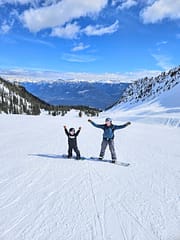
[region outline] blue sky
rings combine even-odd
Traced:
[[[158,0],[93,0],[89,1],[79,0],[14,0],[0,0],[0,63],[1,73],[6,70],[14,70],[17,74],[25,72],[29,74],[34,71],[41,72],[50,71],[48,72],[75,73],[76,75],[91,74],[98,75],[102,77],[104,73],[109,77],[107,73],[119,76],[127,76],[127,78],[135,78],[141,76],[155,74],[161,71],[167,70],[180,64],[180,0]]]

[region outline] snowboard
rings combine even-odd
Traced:
[[[81,160],[86,160],[86,158],[84,157],[79,158],[81,159],[77,159],[76,156],[72,156],[71,158],[68,158],[68,155],[64,154],[60,156],[60,158],[67,159],[80,161]]]
[[[112,160],[102,159],[100,159],[95,157],[91,157],[88,159],[92,160],[106,163],[110,163],[114,165],[117,165],[126,167],[130,166],[130,163],[122,162],[117,162],[117,161],[114,163],[112,163]]]
[[[77,160],[75,156],[71,157],[73,158],[69,158],[77,161],[86,160],[89,161],[94,161],[106,163],[110,163],[114,165],[118,165],[121,166],[126,167],[130,166],[130,163],[121,162],[117,162],[113,163],[112,162],[111,160],[102,159],[102,160],[96,157],[82,157],[78,160]],[[62,157],[60,158],[67,159],[68,157],[68,156],[64,154],[60,156]]]

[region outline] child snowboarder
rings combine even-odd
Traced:
[[[79,160],[80,160],[81,156],[80,157],[80,152],[77,145],[77,137],[79,134],[81,130],[81,128],[80,126],[77,132],[76,132],[74,128],[70,128],[68,132],[66,125],[65,127],[64,125],[64,128],[65,132],[68,137],[68,158],[72,158],[72,150],[73,152],[73,149],[76,154],[76,159]]]
[[[106,118],[105,120],[105,124],[97,124],[95,123],[91,120],[90,119],[88,120],[94,127],[102,129],[104,131],[103,136],[103,140],[101,146],[101,150],[100,154],[99,159],[102,160],[105,154],[105,151],[107,147],[108,144],[111,154],[112,159],[112,163],[116,163],[117,157],[116,159],[116,155],[114,143],[114,131],[120,129],[122,129],[126,127],[132,123],[130,122],[125,123],[127,124],[121,125],[113,125],[112,123],[112,119],[110,118]]]

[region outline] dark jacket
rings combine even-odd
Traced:
[[[109,140],[114,139],[114,131],[117,130],[125,128],[127,125],[128,124],[120,125],[113,125],[113,124],[110,126],[109,127],[105,124],[97,124],[91,121],[91,123],[94,127],[102,129],[104,131],[103,136],[103,138]]]
[[[65,132],[68,137],[68,144],[72,147],[78,146],[77,145],[77,136],[79,135],[80,131],[79,129],[74,135],[71,135],[69,131],[66,129],[65,128]]]

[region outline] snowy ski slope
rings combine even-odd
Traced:
[[[147,99],[143,102],[139,102],[134,104],[127,103],[123,104],[119,104],[115,106],[107,112],[104,113],[106,114],[110,114],[114,118],[118,120],[122,119],[126,120],[127,119],[131,119],[135,121],[139,121],[143,122],[157,124],[161,124],[176,127],[180,127],[180,83],[178,83],[178,84],[168,91],[166,91],[155,97],[151,99]]]
[[[51,117],[43,115],[36,117],[28,116],[0,115],[0,234],[0,240],[136,240],[180,240],[180,221],[179,216],[180,208],[178,195],[180,191],[180,149],[179,145],[180,135],[180,128],[174,128],[157,124],[155,125],[133,122],[131,126],[116,133],[116,144],[118,161],[128,162],[132,165],[127,168],[101,162],[89,161],[80,161],[61,159],[60,155],[67,152],[67,140],[63,130],[63,125],[70,127],[77,127],[82,126],[82,131],[79,136],[79,147],[83,156],[98,156],[102,132],[90,125],[85,117],[81,118],[76,117],[77,113],[73,112],[65,117]],[[101,123],[104,119],[97,118],[96,122]],[[105,158],[109,158],[108,151]]]

